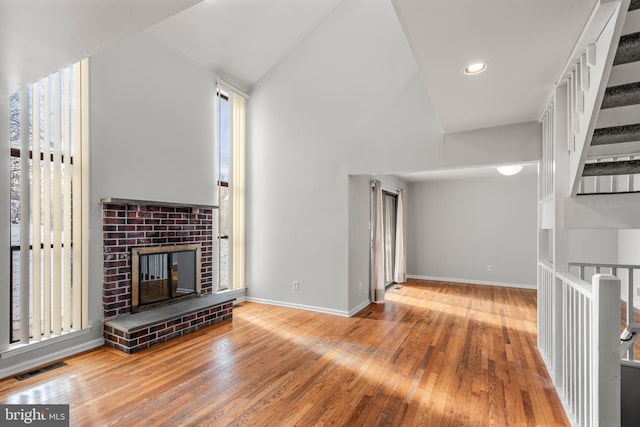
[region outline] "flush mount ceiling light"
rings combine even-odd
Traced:
[[[514,175],[518,173],[523,169],[523,165],[505,165],[507,166],[503,166],[497,167],[497,171],[501,174],[507,176],[509,176]]]
[[[468,66],[464,69],[464,74],[467,75],[476,75],[481,73],[486,70],[487,66],[485,63],[475,63]]]

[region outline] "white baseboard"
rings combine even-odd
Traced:
[[[103,337],[86,342],[52,353],[39,357],[27,360],[5,368],[0,369],[0,379],[5,378],[48,364],[79,353],[105,345]]]
[[[367,301],[364,301],[360,304],[351,310],[349,312],[349,317],[352,317],[359,312],[372,303],[371,302],[370,300],[369,300],[365,300]]]
[[[286,307],[329,314],[337,315],[345,317],[352,317],[371,303],[370,299],[365,301],[348,311],[329,309],[322,307],[312,306],[252,297],[246,296],[243,298],[238,298],[237,302],[245,301],[271,305]],[[516,284],[500,282],[491,282],[456,278],[452,278],[429,276],[407,275],[408,278],[427,280],[442,281],[483,285],[497,286],[518,288],[531,289],[538,289],[535,285]]]
[[[322,313],[336,315],[344,317],[350,317],[350,313],[346,311],[339,310],[329,309],[322,307],[312,306],[300,304],[290,303],[260,298],[246,297],[245,301],[271,305],[280,306]]]
[[[407,278],[419,279],[424,280],[443,281],[460,283],[464,283],[482,285],[498,286],[529,289],[537,289],[537,286],[533,285],[519,284],[507,283],[503,282],[483,281],[467,279],[442,277],[430,276],[408,275],[407,274]]]

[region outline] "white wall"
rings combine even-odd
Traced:
[[[568,234],[569,262],[598,263],[605,263],[614,264],[618,262],[618,231],[614,229],[569,229]]]
[[[624,229],[620,230],[617,230],[618,244],[618,262],[621,264],[627,264],[640,265],[640,229]]]
[[[408,245],[407,266],[408,274],[413,276],[456,279],[478,282],[532,286],[536,286],[536,236],[537,178],[536,174],[522,174],[509,177],[498,176],[486,178],[410,183],[408,197]],[[494,271],[487,271],[487,265],[492,265]]]
[[[356,290],[351,304],[349,296],[355,283],[349,283],[349,224],[349,173],[379,173],[387,171],[424,168],[430,144],[441,142],[440,129],[422,83],[419,73],[390,3],[383,0],[347,0],[340,5],[253,89],[249,112],[247,233],[248,267],[248,295],[253,298],[315,308],[345,314],[358,303]],[[368,243],[363,240],[360,256],[368,256]],[[300,281],[300,291],[291,290],[294,279]]]
[[[137,35],[126,42],[91,57],[91,112],[92,191],[94,202],[103,197],[110,197],[201,204],[212,204],[214,200],[215,180],[213,165],[213,111],[215,80],[212,73],[173,50],[145,35]]]

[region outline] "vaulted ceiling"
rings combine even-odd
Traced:
[[[85,58],[182,10],[202,0],[61,0],[57,1],[45,0],[0,0],[0,100],[22,88],[66,66]]]
[[[538,120],[555,83],[595,5],[595,0],[392,0],[411,48],[423,74],[428,91],[446,133]],[[462,69],[474,62],[487,63],[487,71],[474,76],[465,76]]]
[[[557,78],[597,0],[284,0],[64,0],[53,2],[49,0],[0,0],[0,98],[68,64],[88,56],[143,30],[192,59],[246,89],[254,85],[332,13],[339,13],[338,3],[346,1],[374,2],[391,1],[425,82],[428,92],[445,132],[450,132],[537,120]],[[487,72],[473,77],[463,76],[462,69],[474,60],[488,63]]]
[[[206,0],[182,12],[149,29],[150,34],[189,57],[244,88],[249,89],[292,49],[330,13],[341,0],[315,0],[311,1],[279,0]]]

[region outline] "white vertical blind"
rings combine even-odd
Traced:
[[[78,221],[76,217],[72,224],[71,234],[72,242],[72,273],[71,282],[73,286],[72,293],[72,299],[75,303],[73,304],[72,323],[77,329],[82,323],[82,304],[80,303],[82,296],[82,262],[79,261],[82,259],[82,221]],[[78,108],[74,108],[73,111],[71,137],[72,149],[75,155],[75,161],[72,170],[72,194],[78,195],[82,195],[82,173],[81,168],[77,166],[82,163],[80,150],[83,148],[80,142],[82,127],[81,116],[81,112]],[[73,107],[81,105],[81,68],[80,63],[73,64]],[[73,206],[71,211],[72,215],[77,215],[82,212],[82,197],[73,197],[72,202]]]
[[[28,318],[29,314],[29,303],[30,297],[29,290],[30,242],[30,231],[28,225],[30,222],[30,185],[29,174],[24,172],[30,170],[29,146],[29,105],[28,90],[24,89],[20,94],[20,169],[21,173],[20,180],[20,218],[21,224],[26,224],[21,229],[20,237],[21,241],[20,250],[20,283],[28,284],[20,288],[20,297],[21,319]],[[20,333],[20,341],[23,343],[28,343],[30,334],[28,322],[21,322]]]
[[[32,333],[34,342],[40,340],[41,332],[41,312],[42,308],[41,297],[41,253],[40,242],[42,242],[41,227],[41,201],[40,146],[40,84],[38,83],[33,85],[32,90],[32,178],[32,226],[33,230],[32,261],[32,316],[33,320]]]
[[[87,325],[88,233],[83,232],[88,222],[88,173],[86,167],[88,156],[88,82],[88,64],[86,60],[52,75],[24,90],[20,94],[20,223],[20,278],[18,290],[20,294],[19,338],[22,344],[81,329]]]
[[[51,302],[52,298],[51,293],[51,225],[51,143],[51,78],[48,78],[43,81],[44,87],[43,99],[44,121],[43,164],[43,196],[42,200],[44,221],[43,222],[43,269],[44,273],[43,278],[44,296],[43,301],[44,305],[43,316],[44,321],[43,330],[43,337],[48,338],[51,334]]]
[[[71,179],[72,175],[71,170],[71,125],[72,121],[71,114],[71,89],[70,85],[71,75],[69,67],[63,71],[63,134],[63,150],[63,165],[62,169],[63,189],[62,193],[63,197],[63,222],[62,243],[63,254],[62,261],[62,293],[61,297],[62,301],[62,331],[69,332],[71,328],[71,266],[72,262],[71,253],[71,228],[72,224],[71,197]]]
[[[245,138],[246,100],[242,97],[234,94],[231,98],[232,115],[232,172],[231,186],[232,214],[232,228],[231,241],[232,258],[232,285],[233,289],[238,289],[245,286],[245,172]]]
[[[61,331],[61,307],[62,303],[61,284],[62,239],[62,193],[61,170],[61,115],[62,111],[61,106],[62,98],[60,82],[61,77],[59,72],[53,79],[53,128],[54,132],[53,143],[53,183],[52,187],[53,201],[52,218],[53,216],[53,266],[52,307],[52,317],[51,322],[52,330],[52,334],[59,335]]]
[[[82,295],[82,305],[77,309],[82,309],[82,323],[79,325],[75,325],[75,329],[80,329],[88,326],[88,285],[89,279],[88,274],[89,256],[88,252],[89,244],[89,235],[88,231],[89,217],[89,173],[88,171],[89,161],[89,65],[87,58],[79,63],[81,71],[79,77],[81,88],[81,92],[80,96],[81,102],[79,106],[81,121],[81,128],[80,139],[76,142],[77,149],[76,158],[78,162],[75,167],[81,169],[81,179],[79,184],[82,188],[81,193],[81,218],[75,218],[82,223],[77,225],[79,230],[88,230],[76,238],[81,242],[81,261],[78,268],[82,268],[81,274],[82,278],[80,283]]]

